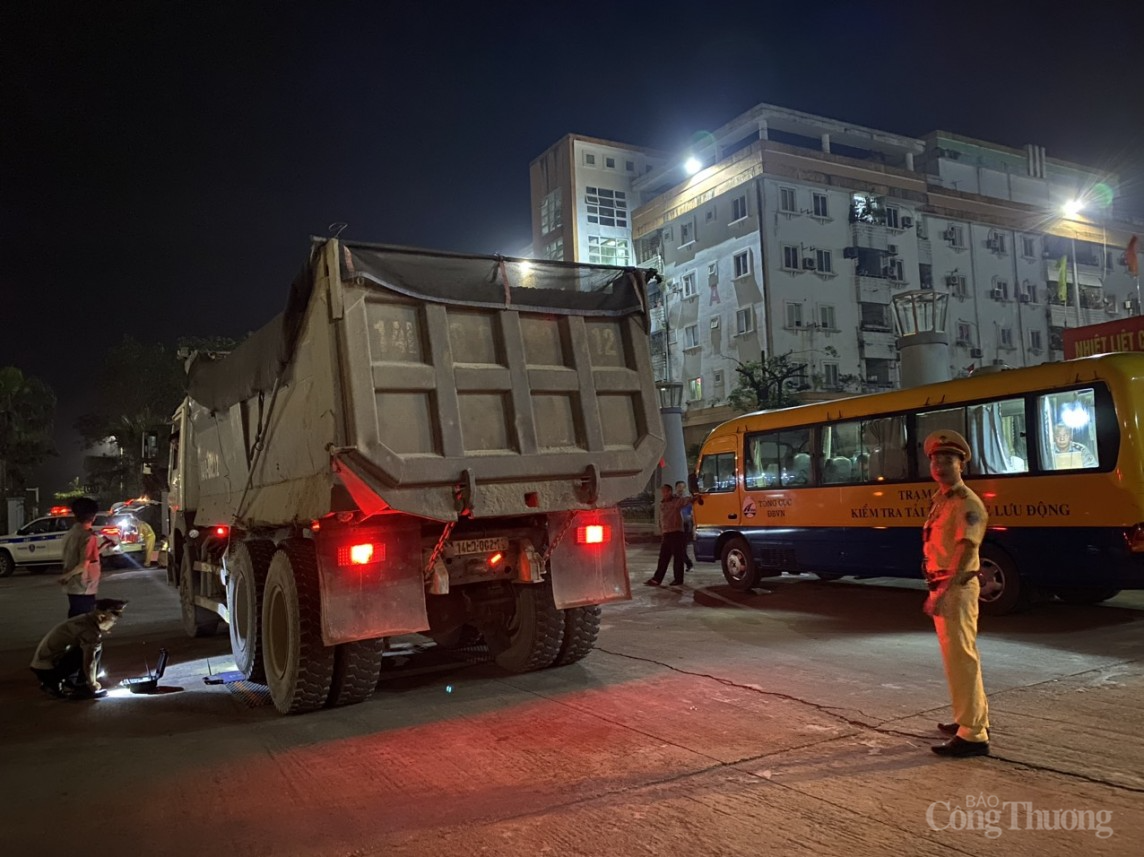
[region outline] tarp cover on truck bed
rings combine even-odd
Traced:
[[[630,270],[422,251],[342,242],[342,278],[359,277],[417,300],[483,307],[566,314],[621,316],[645,311],[642,294]],[[286,309],[222,359],[197,358],[189,369],[189,397],[211,411],[222,410],[260,393],[267,393],[290,361],[314,284],[319,243],[291,287]]]

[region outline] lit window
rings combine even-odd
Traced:
[[[589,264],[600,264],[626,266],[631,264],[630,246],[628,240],[608,238],[596,236],[588,236],[589,252]]]
[[[703,398],[702,387],[702,377],[697,377],[688,380],[688,392],[690,401],[698,401]]]

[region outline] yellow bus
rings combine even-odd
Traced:
[[[925,436],[938,429],[954,429],[967,437],[973,453],[964,478],[989,509],[989,527],[981,551],[982,564],[996,573],[1002,589],[981,602],[981,611],[1000,615],[1026,606],[1040,589],[1073,603],[1096,603],[1128,588],[1144,589],[1144,354],[1123,353],[988,373],[936,384],[740,416],[712,430],[702,447],[693,488],[703,492],[704,504],[695,506],[697,560],[720,563],[730,586],[749,591],[764,576],[813,572],[822,577],[921,577],[921,532],[935,487],[921,446]]]

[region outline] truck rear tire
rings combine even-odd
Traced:
[[[336,645],[333,677],[328,703],[331,708],[360,703],[371,697],[379,683],[381,663],[386,644],[385,638],[379,638]]]
[[[276,549],[272,542],[264,540],[252,540],[233,544],[228,556],[227,601],[229,616],[229,632],[232,650],[237,668],[250,681],[265,685],[266,679],[261,641],[263,599],[268,569]]]
[[[320,588],[313,545],[305,540],[293,539],[281,544],[270,563],[263,597],[262,644],[266,682],[276,709],[285,715],[316,710],[324,706],[329,698],[334,672],[335,648],[323,645],[321,627]]]
[[[597,605],[564,609],[564,634],[560,649],[552,666],[562,666],[578,662],[588,655],[594,647],[599,633],[601,618],[601,608]]]
[[[207,637],[216,633],[218,625],[221,620],[218,614],[194,603],[195,587],[195,573],[193,569],[193,562],[189,551],[184,551],[180,568],[179,587],[181,618],[184,631],[190,637]]]
[[[560,652],[565,628],[565,619],[562,611],[554,605],[550,580],[537,584],[512,584],[515,605],[512,615],[506,617],[504,629],[507,645],[502,642],[495,654],[496,664],[510,672],[521,673],[545,668],[553,664]]]

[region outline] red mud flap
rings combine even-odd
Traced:
[[[317,534],[315,538],[322,600],[321,607],[323,641],[326,646],[361,640],[423,631],[429,628],[421,563],[420,529],[418,525],[399,520],[395,518],[394,523],[356,527],[332,527]]]
[[[627,570],[622,518],[618,507],[578,512],[550,556],[549,565],[555,606],[562,609],[626,600],[632,598]],[[569,514],[549,515],[549,539],[553,538],[563,530]]]

